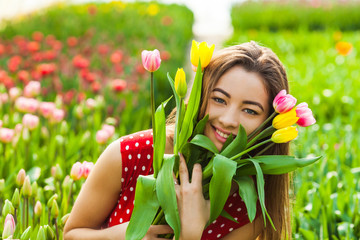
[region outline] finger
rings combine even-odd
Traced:
[[[201,165],[197,163],[197,164],[194,165],[192,175],[192,183],[197,186],[202,186],[202,170]]]
[[[166,225],[151,225],[151,232],[156,235],[161,234],[168,234],[173,233],[173,229],[170,226]]]
[[[183,184],[189,183],[189,176],[188,171],[184,157],[180,154],[179,172],[180,178],[180,183]]]

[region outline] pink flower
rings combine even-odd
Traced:
[[[112,81],[112,87],[113,91],[117,92],[121,92],[126,88],[127,84],[128,83],[124,80],[120,79],[116,79]]]
[[[1,128],[0,131],[0,141],[4,143],[10,143],[12,140],[14,136],[15,132],[13,129],[3,128]]]
[[[94,165],[94,163],[85,161],[82,163],[84,171],[83,172],[83,176],[86,180],[91,171]]]
[[[1,119],[0,122],[0,128],[2,128],[3,123]]]
[[[39,95],[40,93],[41,87],[40,82],[36,81],[31,81],[25,86],[24,91],[24,96],[27,97],[34,97]]]
[[[2,238],[5,239],[6,239],[14,234],[15,228],[15,222],[13,216],[11,214],[7,214],[7,215],[4,222],[4,229],[2,234]]]
[[[296,108],[296,113],[299,118],[299,119],[297,122],[298,125],[302,127],[306,127],[312,125],[316,122],[315,118],[313,116],[311,109],[309,108],[307,103],[303,102],[304,103],[300,103]]]
[[[160,52],[156,49],[152,51],[143,50],[141,56],[142,54],[142,62],[145,69],[150,72],[153,72],[159,69],[161,63]]]
[[[15,106],[19,111],[24,112],[31,113],[35,113],[38,108],[39,104],[39,103],[36,99],[30,98],[20,97],[16,99]]]
[[[13,88],[9,89],[9,95],[11,100],[14,101],[21,95],[21,91],[20,89],[16,87],[11,87]]]
[[[22,129],[23,129],[23,125],[20,123],[19,123],[15,125],[15,133],[17,134],[21,133]]]
[[[101,144],[101,145],[106,143],[110,136],[108,132],[108,131],[102,129],[98,131],[97,131],[96,135],[96,139],[97,143]]]
[[[76,181],[81,179],[83,175],[84,170],[83,166],[80,162],[76,162],[72,167],[70,175],[73,180]]]
[[[9,97],[7,93],[4,93],[0,94],[0,102],[4,103],[8,102],[9,98]]]
[[[51,117],[53,113],[53,112],[56,108],[56,107],[55,103],[51,102],[41,102],[39,108],[41,114],[46,118]]]
[[[281,90],[276,96],[273,101],[273,106],[276,112],[280,113],[284,113],[287,112],[292,109],[295,105],[297,100],[292,95],[288,94],[286,94],[286,90]]]
[[[102,130],[104,130],[108,132],[109,136],[110,139],[114,134],[115,132],[115,127],[111,125],[105,124],[102,126]]]
[[[23,117],[22,122],[24,126],[25,127],[29,129],[30,130],[34,130],[39,124],[39,117],[31,114],[25,114]]]
[[[52,115],[50,116],[51,120],[51,122],[55,123],[59,123],[60,122],[64,119],[65,115],[65,111],[62,109],[55,109],[52,111]]]
[[[86,105],[89,109],[93,110],[96,106],[97,104],[95,100],[91,98],[88,98],[86,101]]]

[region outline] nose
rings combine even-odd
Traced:
[[[240,124],[239,113],[238,115],[236,109],[230,108],[229,108],[222,112],[222,113],[219,117],[219,121],[223,126],[224,128],[231,129],[236,129],[239,125]]]

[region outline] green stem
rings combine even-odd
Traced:
[[[177,109],[176,114],[176,122],[175,126],[174,141],[174,155],[178,155],[179,149],[179,129],[180,129],[178,125],[179,123],[180,125],[179,121],[181,114],[181,108],[183,99],[181,97],[180,99],[180,103]]]
[[[59,231],[57,222],[57,218],[55,218],[55,223],[56,235],[56,239],[59,240]]]
[[[246,153],[247,153],[262,145],[272,141],[271,139],[268,139],[264,141],[257,144],[256,145],[249,148],[230,158],[230,159],[234,160],[240,157]],[[240,159],[235,162],[239,163],[241,159]]]
[[[275,145],[274,141],[273,143],[271,143],[262,150],[255,155],[256,156],[257,156],[261,155],[265,152],[270,148]]]
[[[164,213],[163,209],[160,209],[160,211],[155,218],[152,224],[153,225],[158,225],[161,221],[164,216]]]
[[[156,141],[156,136],[155,119],[155,107],[154,90],[154,85],[153,72],[151,72],[151,83],[150,81],[151,85],[150,87],[151,95],[151,103],[152,119],[153,136],[154,141],[155,139]],[[155,140],[154,143],[155,145]]]
[[[74,182],[75,181],[72,181],[70,186],[69,193],[66,206],[65,207],[65,212],[64,210],[65,214],[67,211],[68,205],[69,207],[70,199],[72,194],[72,190]]]
[[[265,134],[267,134],[269,130],[274,129],[274,130],[276,129],[272,126],[270,126],[263,131],[257,135],[252,139],[249,141],[246,147],[247,148],[249,148],[251,146],[260,138]]]
[[[212,175],[213,171],[212,172],[213,168],[213,158],[212,158],[204,169],[203,172],[203,179],[207,179],[208,178]]]
[[[27,197],[25,197],[26,214],[26,225],[25,230],[29,225],[29,198]]]
[[[250,139],[256,135],[268,122],[276,116],[277,112],[274,111],[265,121],[250,134],[249,133],[248,139]]]

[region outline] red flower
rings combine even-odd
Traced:
[[[42,77],[40,72],[36,70],[32,70],[31,72],[31,76],[33,80],[40,80],[41,78]]]
[[[42,55],[44,59],[50,61],[50,60],[54,60],[56,57],[56,52],[53,50],[48,50],[44,52],[43,53]]]
[[[110,49],[108,45],[104,44],[100,44],[99,46],[98,44],[98,51],[100,55],[104,55],[108,54],[108,53]]]
[[[4,45],[2,44],[0,44],[0,56],[5,53],[5,49],[6,50]]]
[[[28,83],[30,79],[30,75],[28,71],[24,70],[20,70],[17,74],[18,79],[24,83],[24,84]]]
[[[52,46],[53,44],[56,40],[55,36],[54,36],[50,34],[51,35],[46,36],[45,41],[47,45]]]
[[[43,61],[43,54],[41,52],[37,52],[33,54],[32,57],[33,61],[39,62]]]
[[[81,68],[79,69],[86,68],[88,67],[90,63],[88,62],[90,61],[80,55],[76,55],[73,59],[73,65],[77,68]]]
[[[13,72],[17,71],[18,67],[20,64],[22,60],[23,59],[19,56],[15,55],[16,56],[11,57],[8,62],[8,67],[9,71]]]
[[[86,93],[84,92],[79,92],[77,98],[78,103],[81,102],[85,99],[86,99]]]
[[[114,69],[117,74],[119,74],[123,73],[123,66],[120,64],[116,64],[115,66],[114,64]]]
[[[87,74],[85,76],[85,80],[90,83],[94,82],[96,79],[96,74],[91,72],[87,72]]]
[[[171,56],[170,52],[169,52],[165,50],[161,52],[161,59],[165,61],[170,59],[171,57]]]
[[[43,33],[39,32],[40,31],[35,31],[32,35],[32,39],[35,41],[40,42],[43,38],[44,37]]]
[[[69,47],[75,47],[78,43],[78,39],[76,37],[72,36],[67,39],[67,43]]]
[[[27,45],[27,50],[30,52],[37,52],[40,48],[40,44],[37,42],[35,41],[31,41],[33,42],[28,42]]]
[[[93,82],[91,85],[92,90],[94,93],[98,93],[100,90],[101,86],[99,82]]]
[[[52,45],[52,48],[55,50],[59,50],[59,52],[62,48],[62,42],[57,40],[55,40]]]
[[[97,12],[97,7],[94,5],[90,5],[88,8],[88,13],[91,15],[95,15]]]
[[[37,68],[39,72],[40,72],[42,76],[45,76],[50,74],[54,72],[56,68],[55,64],[51,63],[45,63],[38,65]]]
[[[112,86],[113,91],[117,92],[121,92],[126,88],[127,84],[127,82],[123,80],[119,79],[115,79],[114,81],[113,79]]]
[[[122,51],[116,51],[111,55],[110,60],[113,64],[116,64],[121,62],[123,58],[123,54]]]
[[[144,68],[142,64],[137,64],[135,67],[136,72],[140,74],[145,74],[146,73],[146,69]]]

